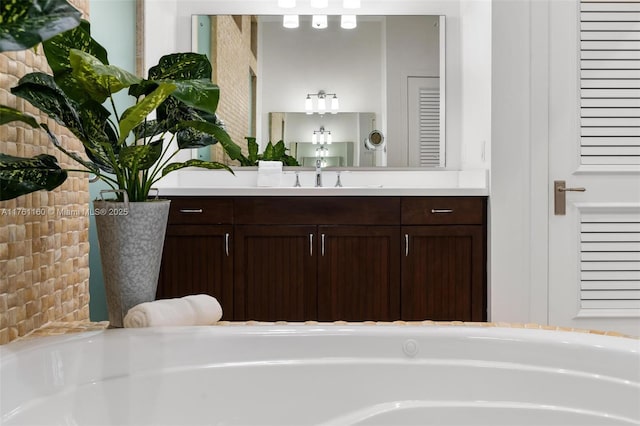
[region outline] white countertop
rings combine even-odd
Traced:
[[[462,171],[440,170],[435,171],[411,170],[322,170],[322,187],[315,187],[315,172],[311,170],[286,170],[282,173],[277,186],[257,187],[257,168],[234,169],[234,174],[220,170],[184,169],[168,175],[156,185],[160,196],[485,196],[489,195],[487,170]],[[339,173],[343,187],[334,187]],[[297,172],[301,187],[294,187]]]

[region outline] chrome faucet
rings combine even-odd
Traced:
[[[315,179],[315,187],[322,187],[322,173],[321,175],[322,169],[322,161],[319,157],[317,160],[316,158]]]

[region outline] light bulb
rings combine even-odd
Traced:
[[[334,95],[331,100],[331,106],[332,114],[336,114],[338,112],[339,106],[339,101],[337,97],[337,95]]]
[[[299,19],[298,15],[284,15],[283,18],[283,27],[288,28],[298,28],[299,26]]]
[[[314,131],[312,135],[312,144],[317,144],[318,142],[318,140],[316,132]]]
[[[326,102],[324,97],[320,97],[318,100],[317,104],[318,112],[322,114],[323,113],[325,112],[326,108]]]
[[[294,8],[296,5],[296,0],[278,0],[278,6],[281,8]]]
[[[357,27],[357,20],[356,15],[342,15],[341,18],[341,28],[346,29],[353,29]]]
[[[312,20],[312,27],[318,29],[324,29],[328,27],[327,15],[313,15]]]
[[[313,109],[312,100],[310,96],[308,94],[305,100],[305,113],[309,115],[313,113]]]
[[[326,142],[328,145],[332,144],[332,137],[331,132],[327,132],[326,138]]]
[[[328,0],[311,0],[310,5],[314,8],[326,8],[328,5]]]
[[[319,142],[321,145],[325,143],[325,137],[324,133],[321,132],[319,136]]]

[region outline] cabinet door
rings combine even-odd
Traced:
[[[437,320],[486,321],[486,300],[484,280],[485,264],[483,226],[454,226],[405,226],[402,230],[406,245],[402,263],[402,319],[407,320]]]
[[[181,297],[186,295],[204,293],[216,297],[223,309],[223,319],[228,320],[233,319],[233,297],[232,290],[233,280],[232,275],[233,261],[230,249],[232,227],[228,225],[169,225],[167,229],[157,292],[157,299]]]
[[[235,230],[234,298],[235,304],[234,309],[236,320],[289,321],[317,320],[317,248],[316,227],[303,225],[236,225]]]
[[[387,321],[400,319],[400,288],[399,284],[400,266],[400,242],[398,226],[319,226],[320,251],[319,256],[318,307],[319,319],[323,321],[345,320],[350,321]]]

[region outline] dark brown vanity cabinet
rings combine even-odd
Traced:
[[[233,203],[231,199],[188,197],[172,198],[160,272],[156,299],[181,297],[186,295],[204,293],[216,297],[223,307],[223,319],[230,321],[233,317],[233,259],[230,246],[233,233]]]
[[[157,297],[174,297],[201,292],[211,294],[220,299],[226,320],[299,321],[312,320],[327,321],[344,320],[348,321],[437,320],[486,321],[486,199],[481,197],[223,197],[215,198],[179,197],[173,198]]]
[[[237,320],[299,321],[310,320],[332,321],[337,320],[389,320],[399,318],[399,258],[398,254],[399,228],[388,224],[396,222],[400,199],[385,197],[364,199],[356,197],[248,197],[236,199],[234,286],[234,312]]]
[[[348,321],[390,321],[400,319],[400,288],[399,284],[400,262],[398,250],[400,240],[398,226],[357,225],[347,226],[320,226],[318,231],[320,247],[318,258],[318,320],[323,321],[343,320]]]
[[[486,321],[486,199],[478,197],[445,197],[411,198],[403,198],[402,215],[402,232],[405,248],[402,259],[402,274],[401,317],[406,320],[437,320]]]
[[[236,225],[234,248],[234,319],[239,320],[288,321],[300,321],[317,319],[317,263],[314,251],[316,227],[308,225],[287,225],[272,224],[268,225]]]

